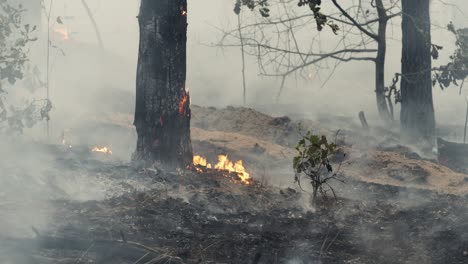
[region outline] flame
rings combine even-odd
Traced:
[[[92,152],[103,153],[111,155],[113,154],[111,149],[107,147],[97,147],[97,146],[93,148],[92,151]]]
[[[248,185],[252,183],[252,179],[249,174],[246,170],[243,164],[243,161],[241,160],[234,162],[230,161],[227,155],[218,155],[218,163],[214,165],[214,168],[219,171],[227,171],[230,173],[236,173],[239,178],[240,178],[241,182]],[[211,164],[207,162],[207,159],[201,156],[195,155],[193,159],[194,165],[205,167],[209,169],[213,167]],[[201,171],[199,168],[197,171]]]
[[[62,40],[66,41],[70,40],[70,35],[68,29],[64,28],[54,28],[53,31],[55,33],[58,35],[59,35]]]
[[[207,163],[207,159],[201,156],[196,155],[193,157],[193,161],[194,165],[199,165],[210,169],[211,168],[211,164]]]
[[[250,174],[246,172],[246,170],[243,164],[242,160],[240,160],[234,163],[228,159],[227,155],[218,155],[218,162],[215,166],[215,169],[221,170],[225,170],[230,172],[234,172],[238,175],[242,182],[249,184]]]
[[[189,92],[188,92],[184,90],[183,95],[179,103],[178,110],[178,111],[180,115],[184,115],[186,112],[186,108],[188,102],[189,104]]]

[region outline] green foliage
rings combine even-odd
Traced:
[[[452,22],[448,26],[448,30],[454,34],[456,38],[456,49],[453,55],[450,57],[451,61],[446,65],[442,66],[435,71],[433,79],[433,85],[439,84],[440,88],[444,89],[452,85],[459,86],[468,76],[468,29],[456,29]]]
[[[47,119],[52,104],[48,100],[34,101],[27,102],[24,107],[20,107],[11,105],[7,105],[5,99],[7,92],[4,88],[6,83],[10,86],[15,85],[17,81],[23,79],[25,67],[27,67],[28,57],[28,44],[38,39],[29,36],[36,30],[36,26],[22,23],[22,19],[25,9],[20,5],[17,7],[12,6],[7,0],[0,0],[0,130],[11,132],[22,132],[24,127],[30,127],[35,124],[38,120]]]
[[[317,28],[320,32],[325,26],[329,26],[332,31],[336,34],[339,29],[339,26],[328,19],[328,17],[324,14],[321,11],[322,0],[298,0],[298,6],[300,7],[304,6],[308,6],[314,15],[315,21],[317,25]],[[269,17],[270,13],[269,5],[268,0],[237,0],[235,5],[234,12],[237,14],[239,14],[241,10],[241,6],[247,6],[251,10],[258,8],[260,14],[264,17]]]
[[[29,43],[36,40],[36,38],[31,38],[30,34],[36,30],[36,26],[32,26],[28,24],[24,25],[22,23],[22,17],[25,10],[23,9],[21,5],[16,8],[12,6],[5,0],[0,0],[0,80],[7,80],[10,84],[14,84],[19,79],[23,79],[23,72],[22,70],[25,64],[28,60],[27,53],[28,53],[27,46]]]
[[[268,1],[268,0],[237,0],[234,9],[235,14],[240,14],[241,9],[242,5],[247,7],[251,10],[258,8],[258,9],[260,13],[263,17],[268,17],[270,11],[268,7],[269,6]]]
[[[329,26],[332,31],[336,34],[340,27],[328,19],[328,17],[321,12],[321,8],[322,0],[299,0],[298,6],[309,6],[314,15],[315,20],[317,25],[317,30],[321,31],[325,25]]]
[[[293,167],[296,174],[295,179],[300,186],[301,180],[301,176],[305,175],[311,180],[311,184],[313,188],[313,197],[314,201],[319,192],[326,196],[326,191],[324,186],[328,186],[330,190],[334,193],[333,188],[328,184],[328,180],[335,179],[336,174],[332,172],[334,171],[330,160],[331,156],[337,153],[337,144],[329,142],[326,136],[315,135],[309,131],[301,139],[296,147],[297,155],[293,160]]]
[[[26,102],[25,107],[17,107],[13,105],[9,106],[8,113],[4,110],[0,115],[0,123],[6,123],[6,126],[4,128],[4,132],[11,134],[16,133],[20,133],[26,128],[31,128],[36,124],[38,120],[49,119],[48,114],[51,108],[50,100],[44,100],[38,101],[34,100],[29,102]]]

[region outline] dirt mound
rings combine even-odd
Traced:
[[[431,190],[443,193],[449,193],[463,195],[468,194],[468,175],[462,174],[454,171],[434,161],[426,160],[416,157],[409,157],[402,153],[388,151],[370,150],[348,148],[344,151],[349,154],[349,158],[343,167],[343,173],[347,176],[364,181],[382,184],[411,187]]]
[[[195,154],[208,157],[210,161],[215,161],[218,154],[226,154],[236,160],[243,160],[254,178],[269,178],[270,182],[292,182],[292,174],[291,161],[295,154],[294,148],[300,137],[297,130],[299,123],[303,124],[304,130],[311,130],[319,134],[335,137],[336,132],[326,128],[320,128],[318,124],[311,121],[297,121],[291,120],[287,117],[273,117],[249,108],[241,108],[229,107],[222,109],[196,106],[192,106],[193,110],[192,129],[192,138]],[[344,151],[348,156],[341,170],[345,177],[381,184],[412,187],[462,195],[468,194],[468,175],[455,172],[437,162],[424,159],[410,148],[399,145],[398,136],[395,132],[375,129],[369,133],[357,130],[347,130],[339,133],[339,139],[345,143]],[[125,129],[131,129],[131,116],[115,115],[107,119],[106,123],[119,124]]]
[[[273,117],[250,108],[238,107],[229,107],[222,109],[218,109],[210,107],[206,107],[192,106],[193,115],[192,118],[192,126],[206,130],[213,131],[220,131],[238,133],[259,139],[275,143],[280,145],[292,147],[296,145],[300,137],[298,130],[300,124],[306,130],[312,130],[316,133],[329,135],[334,133],[310,121],[301,121],[303,122],[293,121],[286,116],[280,117]]]

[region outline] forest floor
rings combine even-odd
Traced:
[[[2,186],[9,186],[0,190],[0,227],[4,229],[0,234],[0,263],[136,263],[416,263],[468,263],[468,176],[451,170],[411,148],[399,145],[393,132],[373,131],[365,134],[357,127],[300,120],[304,129],[337,138],[347,156],[338,175],[345,183],[336,182],[333,186],[339,197],[338,202],[331,199],[314,208],[310,205],[310,196],[294,184],[290,167],[295,144],[300,136],[297,131],[298,122],[285,117],[276,118],[245,108],[231,108],[221,109],[194,107],[192,135],[195,153],[214,159],[217,154],[228,154],[233,160],[242,159],[255,181],[250,185],[239,184],[235,176],[215,171],[199,172],[189,170],[167,171],[157,168],[136,168],[104,154],[91,153],[88,147],[40,146],[41,152],[48,152],[48,159],[37,163],[53,163],[55,167],[42,170],[45,179],[28,178],[31,187],[12,188],[18,183],[2,178]],[[3,159],[0,166],[4,175],[19,177],[37,172]],[[19,217],[12,217],[21,203],[25,209]],[[28,146],[21,151],[29,153],[38,146]],[[32,154],[22,156],[26,161],[38,158]],[[121,119],[112,121],[113,125],[126,122]],[[128,124],[121,124],[122,129],[128,129]],[[337,134],[337,128],[344,128]],[[47,186],[47,192],[40,186]]]

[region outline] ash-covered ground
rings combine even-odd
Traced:
[[[251,263],[468,263],[468,229],[467,176],[453,171],[407,147],[399,146],[392,133],[375,131],[366,135],[351,125],[338,134],[342,149],[348,154],[337,177],[345,182],[336,181],[333,185],[339,201],[331,198],[315,208],[311,206],[307,183],[303,183],[305,191],[295,185],[291,165],[294,144],[299,136],[296,130],[298,122],[284,117],[274,118],[247,108],[214,109],[194,107],[193,138],[195,152],[209,157],[218,154],[228,154],[235,160],[242,159],[255,181],[250,185],[240,184],[235,175],[213,170],[184,170],[170,171],[157,167],[140,167],[119,160],[117,150],[126,148],[115,143],[114,155],[90,152],[90,146],[79,144],[73,146],[18,142],[4,143],[0,151],[5,158],[0,161],[2,172],[0,192],[0,263]],[[101,123],[106,127],[111,123],[115,134],[131,137],[130,126],[121,121]],[[336,136],[336,128],[303,120],[303,127]],[[98,141],[100,129],[93,129],[92,139]],[[80,134],[81,142],[91,141]]]

